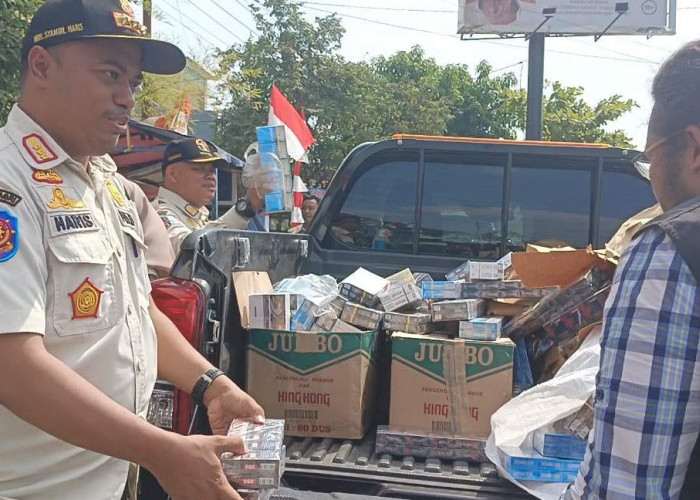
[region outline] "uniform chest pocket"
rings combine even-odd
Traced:
[[[77,335],[101,331],[115,326],[123,317],[123,304],[117,295],[113,253],[112,248],[103,236],[103,231],[97,230],[48,237],[48,245],[51,255],[49,262],[49,290],[53,289],[54,293],[53,297],[47,297],[49,304],[53,301],[51,311],[54,329],[59,336]]]

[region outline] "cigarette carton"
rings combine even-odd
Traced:
[[[251,294],[249,297],[249,319],[251,329],[256,328],[290,330],[290,299],[288,294],[267,293],[269,294]]]
[[[503,320],[503,317],[489,317],[487,318],[478,318],[467,321],[460,321],[459,337],[469,340],[473,340],[494,341],[500,338]]]
[[[469,320],[482,316],[485,312],[485,304],[483,300],[467,299],[462,300],[446,301],[433,303],[431,307],[433,321],[438,322],[452,321]]]

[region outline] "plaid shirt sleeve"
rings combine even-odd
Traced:
[[[595,421],[587,452],[577,478],[563,498],[604,499],[634,498],[641,499],[666,499],[677,498],[683,485],[689,460],[700,429],[700,375],[698,352],[700,333],[700,296],[697,292],[697,283],[672,241],[659,229],[650,229],[632,245],[620,264],[606,308],[604,334],[601,344],[601,358],[595,397]]]

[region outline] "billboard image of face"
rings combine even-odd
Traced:
[[[459,0],[459,34],[525,34],[532,33],[545,19],[543,9],[555,9],[551,19],[537,31],[548,34],[599,34],[617,17],[619,12],[624,12],[608,31],[609,34],[641,34],[665,32],[667,28],[667,0],[632,0],[625,2],[610,0]]]

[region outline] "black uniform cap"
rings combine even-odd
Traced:
[[[226,161],[222,159],[217,150],[216,146],[209,142],[198,138],[185,138],[187,139],[176,140],[169,143],[165,150],[162,165],[163,173],[169,165],[179,162],[201,163],[218,162],[215,167],[226,167]]]
[[[31,48],[37,45],[47,47],[70,41],[85,39],[129,39],[139,43],[141,50],[143,71],[158,74],[177,74],[185,67],[186,59],[182,51],[176,46],[167,42],[149,38],[145,27],[137,21],[128,0],[47,0],[35,13],[23,41],[21,56],[22,61],[26,60]]]

